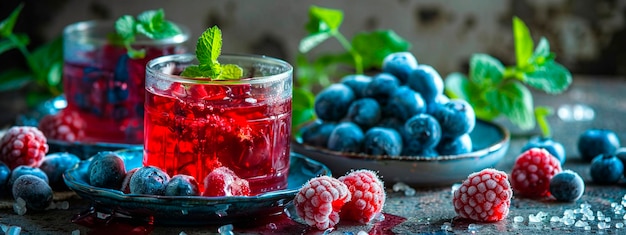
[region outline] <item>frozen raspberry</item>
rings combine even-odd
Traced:
[[[205,177],[204,182],[205,189],[202,195],[207,197],[224,196],[250,196],[250,189],[248,181],[244,179],[239,178],[232,170],[226,167],[219,167],[215,169]]]
[[[66,112],[62,111],[58,113],[53,115],[47,115],[42,118],[39,123],[39,128],[46,137],[50,139],[72,142],[77,141],[84,137],[84,133],[83,129],[85,125],[84,123],[76,113],[72,112]]]
[[[35,127],[23,126],[14,126],[9,129],[0,140],[0,161],[4,162],[11,170],[21,165],[25,165],[35,167],[39,167],[49,148],[47,143],[47,139],[39,129]]]
[[[340,218],[339,214],[343,205],[351,199],[351,194],[346,185],[337,179],[327,176],[320,176],[310,180],[305,184],[301,188],[294,198],[294,203],[298,216],[304,220],[308,225],[313,226],[320,230],[325,230],[333,227],[339,222]]]
[[[527,197],[541,197],[550,195],[550,181],[553,176],[562,171],[559,160],[554,157],[546,150],[542,148],[532,148],[519,155],[513,167],[511,174],[511,185],[516,195],[519,195]]]
[[[369,222],[378,214],[382,211],[386,197],[383,183],[379,178],[376,173],[370,170],[357,170],[337,179],[344,183],[348,188],[351,194],[351,200],[344,205],[340,214],[342,219],[345,219],[359,222],[365,224]]]
[[[502,220],[508,215],[509,211],[511,198],[513,193],[508,180],[507,173],[489,168],[478,172],[470,174],[466,180],[462,183],[461,187],[454,192],[453,203],[456,213],[461,217],[481,222],[493,222]]]

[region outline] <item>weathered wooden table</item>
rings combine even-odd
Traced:
[[[477,223],[456,218],[452,203],[451,186],[435,188],[417,188],[414,194],[405,195],[404,191],[393,192],[392,185],[386,185],[388,196],[384,210],[385,220],[365,226],[341,223],[331,234],[357,234],[362,231],[372,234],[486,234],[589,233],[622,234],[626,233],[625,222],[626,189],[624,182],[614,185],[597,185],[592,183],[589,174],[589,164],[580,160],[576,144],[579,135],[585,130],[591,128],[607,128],[615,131],[626,147],[626,79],[622,78],[605,79],[589,76],[575,76],[573,85],[562,95],[554,96],[535,93],[535,104],[552,106],[556,110],[567,105],[586,105],[594,111],[592,120],[572,121],[565,121],[557,115],[550,117],[554,138],[566,147],[567,161],[563,168],[576,171],[585,179],[586,189],[583,197],[575,203],[561,203],[551,199],[537,200],[513,197],[510,213],[505,220],[495,223]],[[125,234],[131,233],[142,234],[150,233],[156,234],[219,234],[217,226],[195,227],[170,227],[117,223],[111,226],[92,228],[71,222],[72,218],[89,208],[89,202],[76,197],[69,197],[68,201],[70,206],[67,210],[56,209],[38,213],[28,213],[22,216],[15,214],[11,206],[11,201],[5,198],[0,205],[0,225],[20,227],[22,234]],[[236,234],[323,234],[324,232],[308,228],[291,220],[283,215],[260,220],[253,226],[234,225],[232,231]],[[529,136],[538,132],[520,132],[511,126],[513,137],[506,157],[495,168],[509,172],[517,155]],[[593,218],[589,217],[589,210],[593,211]],[[505,124],[504,120],[497,120]]]

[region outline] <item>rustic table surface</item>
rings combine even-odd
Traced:
[[[452,205],[451,186],[431,188],[415,188],[415,193],[391,190],[393,185],[386,185],[388,195],[384,210],[384,220],[367,225],[340,223],[334,231],[325,231],[328,234],[357,234],[362,231],[372,234],[492,234],[585,233],[626,234],[626,216],[625,181],[615,185],[597,185],[592,182],[589,173],[589,164],[580,160],[576,144],[579,135],[588,128],[607,128],[615,131],[626,147],[626,80],[622,78],[604,78],[589,76],[575,76],[573,85],[562,95],[553,96],[535,92],[535,104],[547,105],[561,111],[561,115],[554,115],[550,117],[554,138],[566,147],[567,161],[563,168],[578,172],[586,182],[585,193],[580,200],[570,203],[562,203],[549,198],[539,200],[513,197],[509,215],[505,220],[494,223],[477,223],[457,218]],[[21,234],[213,234],[228,234],[230,226],[174,227],[131,223],[122,221],[113,221],[108,226],[102,225],[87,226],[72,220],[90,208],[90,202],[79,198],[71,192],[57,194],[59,201],[69,201],[69,209],[57,209],[40,212],[28,212],[24,215],[17,215],[12,208],[13,201],[6,197],[0,200],[0,232],[8,228],[21,230]],[[257,220],[253,225],[232,225],[232,234],[324,234],[324,231],[318,231],[293,221],[283,214]],[[497,121],[509,126],[512,133],[512,141],[506,156],[495,168],[510,172],[514,161],[528,137],[539,132],[520,132],[502,120]],[[570,107],[586,107],[593,111],[593,116],[586,116],[581,120],[572,120],[566,116]],[[581,208],[589,208],[593,213],[593,219],[581,213]],[[570,215],[574,216],[575,220],[563,220]]]

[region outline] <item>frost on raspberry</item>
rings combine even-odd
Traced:
[[[12,126],[4,135],[0,140],[0,161],[5,163],[11,170],[21,165],[24,165],[34,167],[39,167],[45,155],[49,149],[46,138],[38,128],[27,126]]]
[[[337,179],[327,176],[322,176],[314,178],[305,183],[296,195],[294,199],[294,203],[298,216],[304,220],[309,226],[313,226],[320,230],[325,230],[333,227],[339,222],[341,209],[345,203],[351,200],[351,195],[346,185]]]
[[[519,155],[513,167],[511,174],[511,185],[516,195],[532,198],[550,196],[549,186],[551,178],[562,170],[560,162],[546,150],[541,148],[532,148]]]
[[[382,211],[386,198],[386,196],[383,184],[376,173],[370,170],[358,170],[352,172],[345,176],[340,177],[338,180],[346,184],[351,194],[351,200],[344,205],[340,214],[342,219],[345,219],[359,222],[365,224],[370,222],[378,214]]]
[[[461,187],[454,192],[453,203],[455,211],[460,217],[481,222],[495,222],[506,218],[509,212],[511,198],[513,193],[508,180],[507,173],[493,169],[484,169],[482,171],[470,174],[466,180],[462,183]]]
[[[77,141],[84,137],[84,130],[85,124],[80,117],[76,113],[72,112],[67,112],[63,110],[56,114],[44,116],[40,121],[38,127],[47,138],[57,140],[72,142]]]
[[[202,195],[207,197],[226,196],[250,196],[250,190],[249,183],[247,180],[239,178],[231,169],[222,166],[215,169],[205,177],[204,182],[205,189]]]

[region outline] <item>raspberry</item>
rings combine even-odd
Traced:
[[[382,211],[386,197],[383,184],[375,172],[368,170],[357,170],[359,171],[354,171],[345,176],[338,178],[338,180],[344,183],[348,188],[351,194],[351,200],[344,205],[341,211],[341,218],[344,219],[356,221],[365,224],[371,221],[376,215]]]
[[[210,197],[221,196],[250,196],[250,190],[249,183],[247,180],[239,178],[232,170],[226,167],[219,167],[215,169],[205,177],[204,182],[205,190],[202,195]]]
[[[294,199],[294,203],[298,216],[304,220],[309,226],[314,226],[320,230],[325,230],[334,227],[339,221],[340,217],[339,213],[343,205],[351,199],[351,194],[346,185],[337,179],[327,176],[321,176],[312,179],[305,183],[296,195]]]
[[[511,185],[515,193],[527,197],[541,197],[550,195],[549,187],[551,178],[558,173],[562,171],[560,161],[551,155],[548,151],[542,148],[532,148],[519,155],[513,167],[511,174]]]
[[[4,162],[11,170],[21,165],[25,165],[34,167],[38,167],[41,163],[49,148],[47,143],[47,139],[39,129],[35,127],[23,126],[15,126],[10,128],[0,140],[0,161]]]
[[[44,116],[40,121],[38,127],[47,138],[57,140],[72,142],[80,140],[84,137],[84,133],[83,129],[85,125],[84,123],[76,113],[72,112],[66,112],[62,111],[56,114]]]
[[[508,180],[507,173],[489,168],[478,172],[470,174],[466,180],[462,183],[461,187],[454,192],[453,203],[456,213],[461,217],[481,222],[493,222],[501,220],[508,216],[511,198],[513,193]]]

